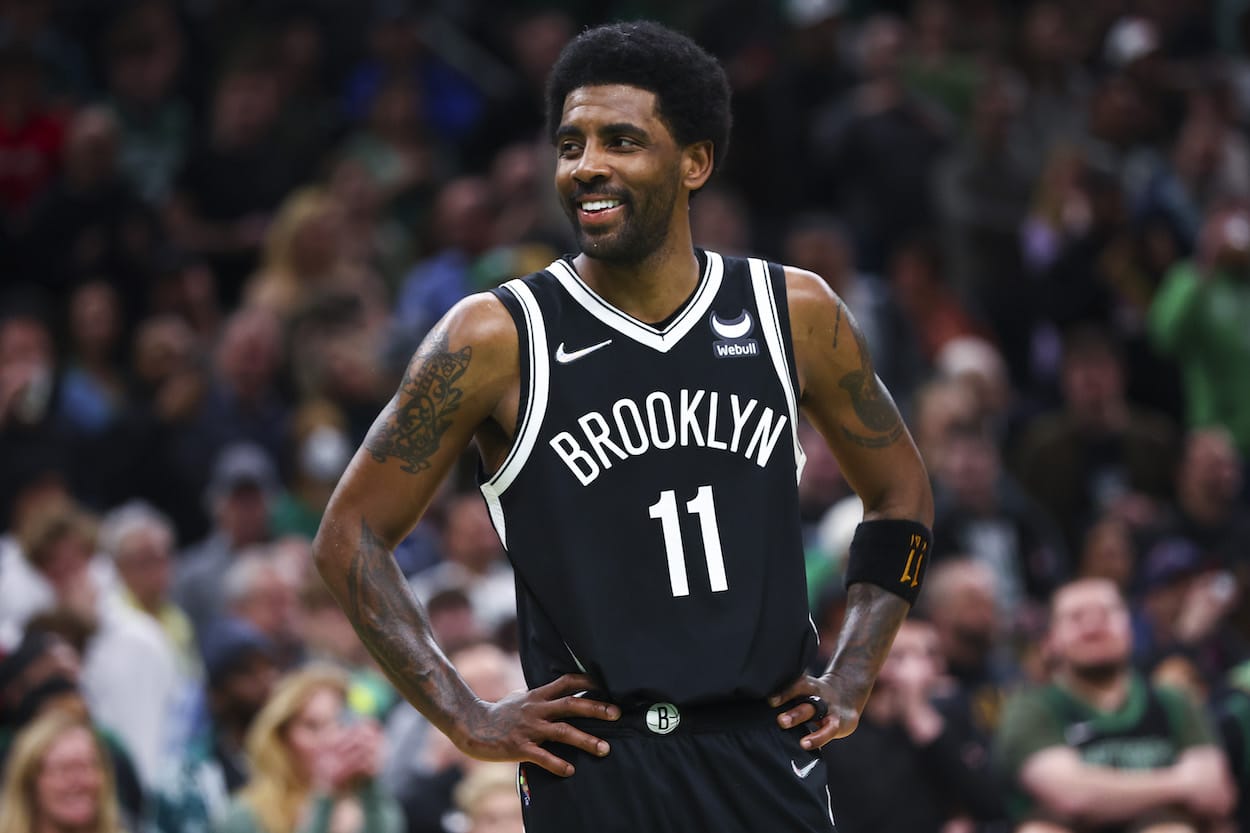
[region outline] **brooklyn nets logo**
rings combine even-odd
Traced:
[[[738,317],[728,321],[718,317],[713,311],[709,318],[709,324],[713,332],[718,338],[713,344],[714,353],[719,358],[730,358],[759,355],[760,351],[756,340],[749,338],[754,328],[754,320],[745,308]]]
[[[676,729],[680,722],[680,714],[676,706],[670,703],[656,703],[649,708],[646,715],[646,724],[649,730],[657,734],[665,735],[670,733]]]

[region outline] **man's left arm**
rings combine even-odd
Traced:
[[[888,391],[875,373],[864,336],[846,306],[817,274],[787,267],[786,282],[794,356],[801,390],[800,404],[807,419],[819,430],[838,460],[843,475],[864,504],[864,521],[857,530],[848,566],[848,599],[845,617],[829,667],[821,677],[804,676],[770,700],[775,706],[798,698],[819,697],[829,709],[816,730],[802,740],[805,747],[814,749],[853,731],[895,635],[918,590],[928,554],[934,505],[928,476],[915,445]],[[778,715],[779,724],[786,728],[817,718],[817,707],[806,701]]]

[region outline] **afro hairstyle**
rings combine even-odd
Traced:
[[[627,85],[652,92],[656,96],[658,114],[681,147],[707,140],[713,144],[715,167],[721,167],[727,153],[731,126],[730,87],[726,74],[718,60],[685,35],[653,22],[641,21],[608,24],[586,30],[566,45],[552,70],[546,88],[548,137],[554,142],[567,95],[577,88],[599,85]]]

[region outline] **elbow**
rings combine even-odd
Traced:
[[[328,579],[333,572],[337,561],[336,554],[342,550],[338,524],[327,514],[322,521],[311,545],[312,563],[323,579]]]

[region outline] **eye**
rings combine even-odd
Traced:
[[[568,139],[564,139],[559,142],[557,146],[558,154],[560,158],[575,158],[581,151],[581,146],[578,142]]]
[[[611,142],[611,146],[615,148],[632,150],[633,149],[641,148],[641,144],[633,138],[626,136],[616,136]]]

